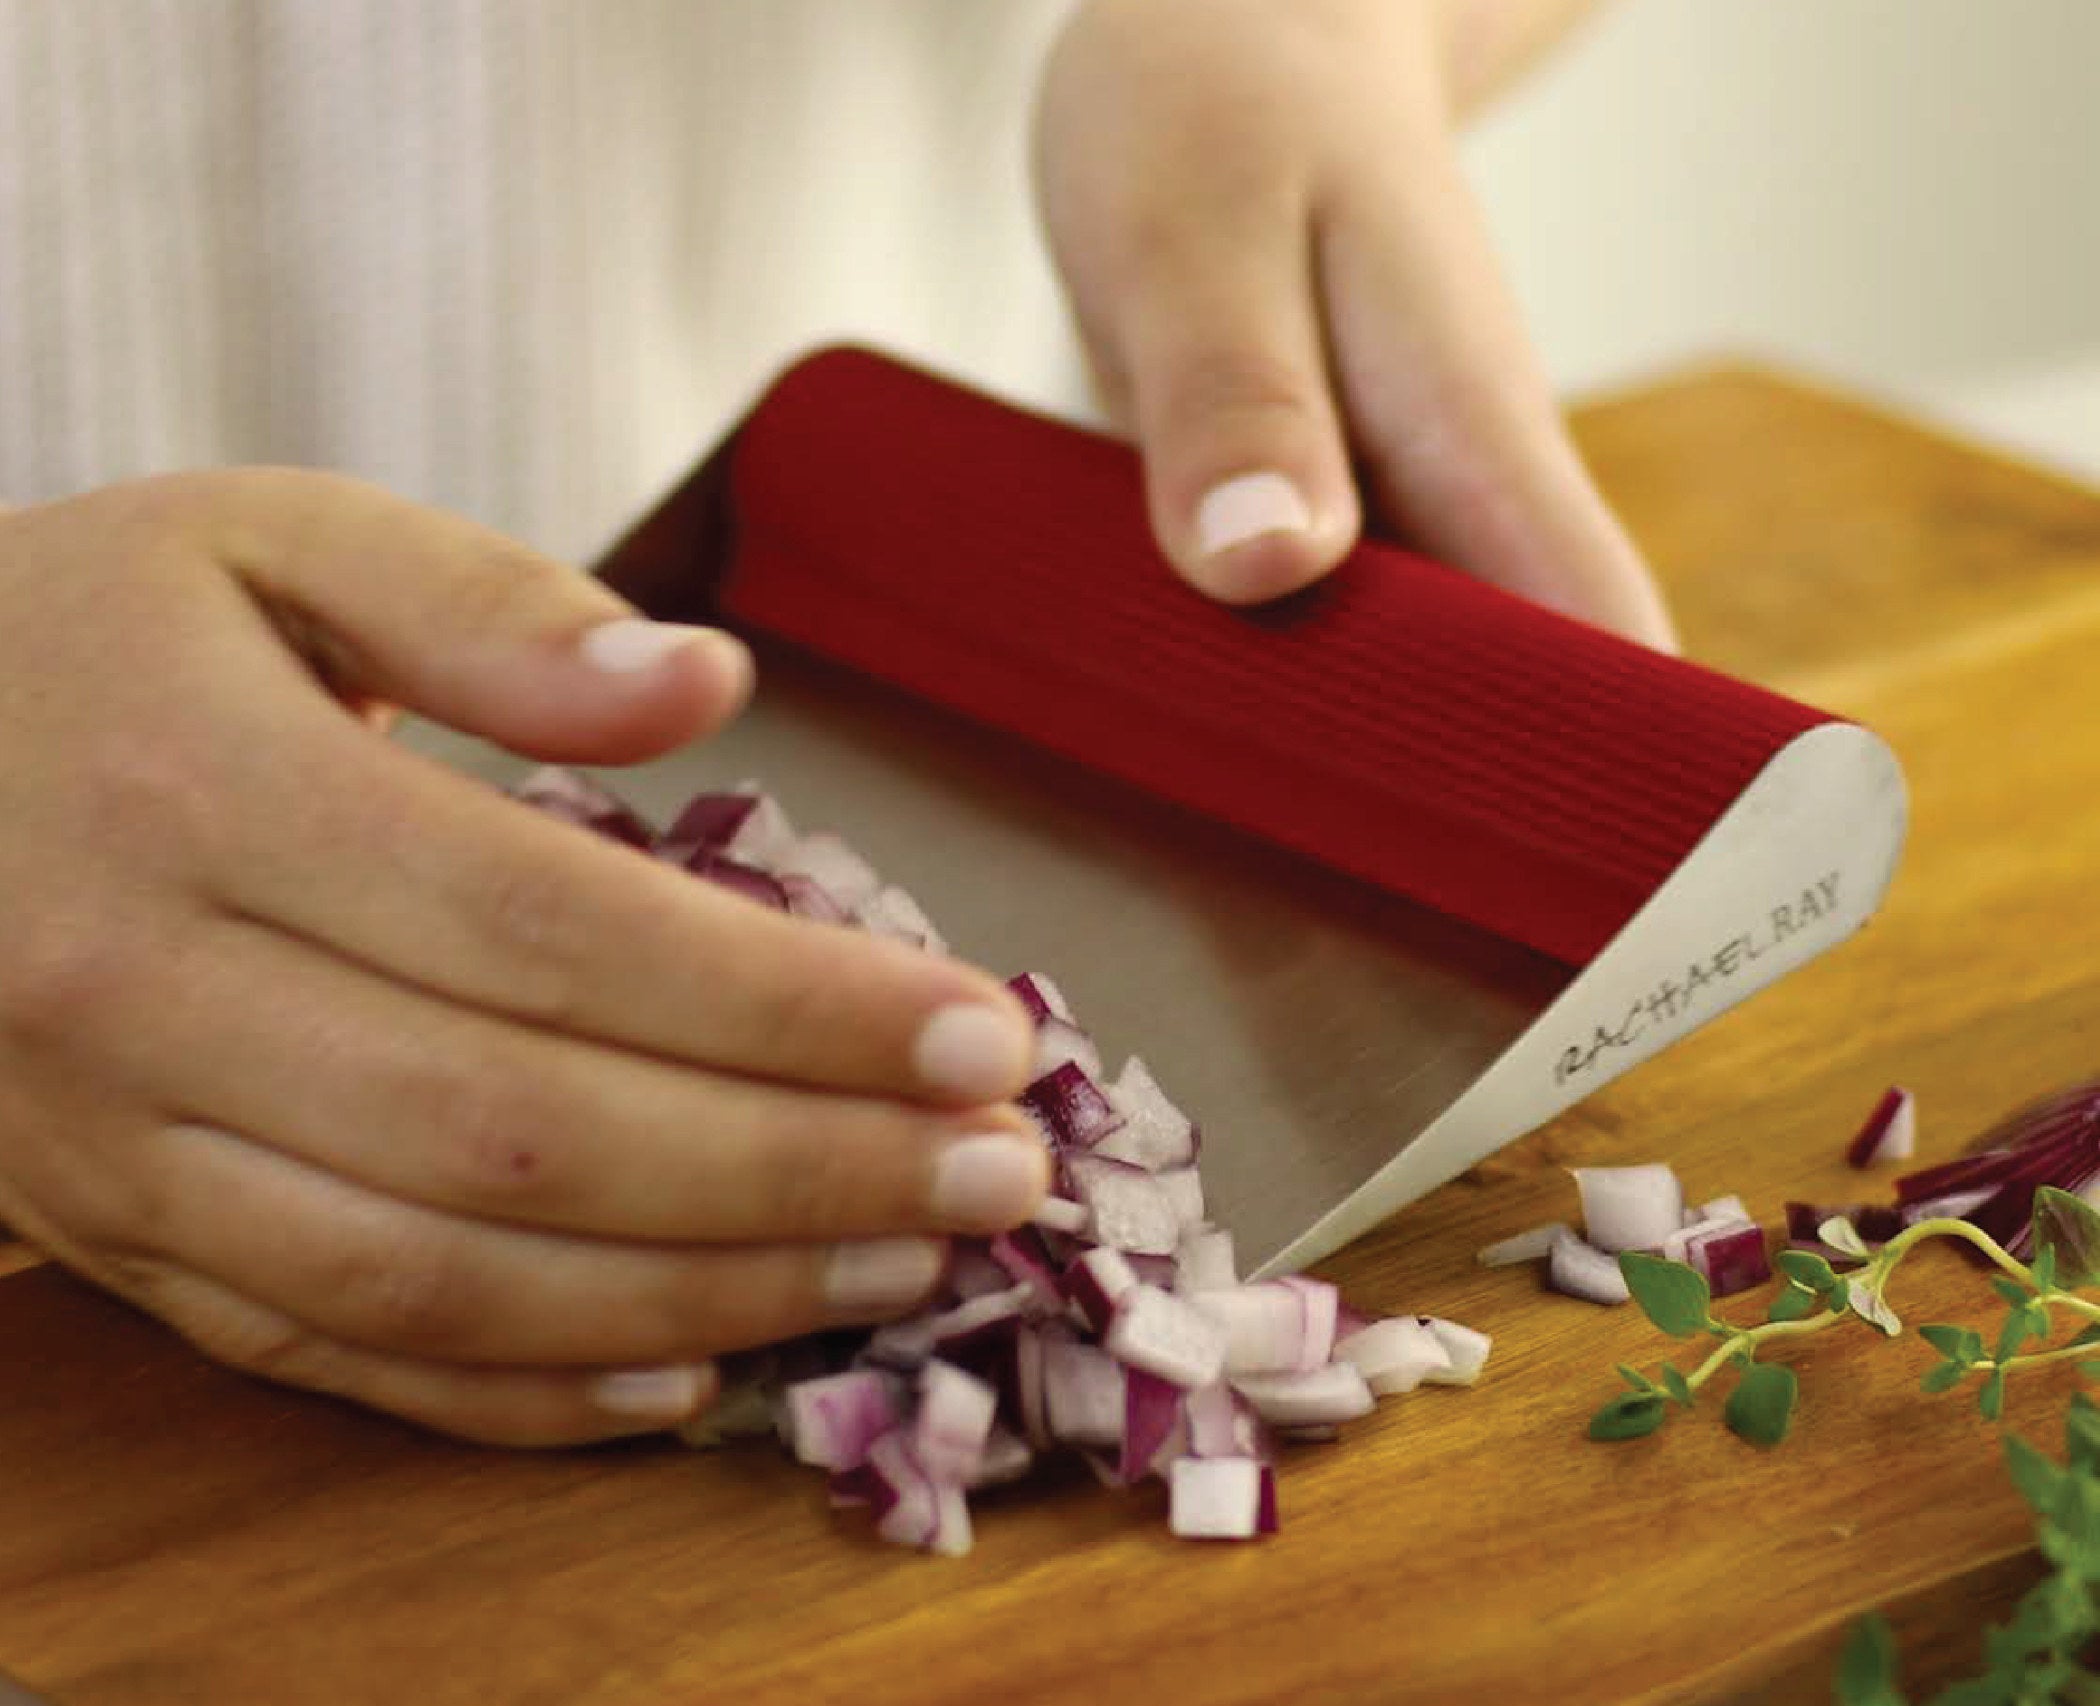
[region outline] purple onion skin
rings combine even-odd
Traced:
[[[729,845],[758,805],[757,796],[748,794],[701,794],[691,800],[660,838],[662,845],[689,844],[704,852],[717,852]]]

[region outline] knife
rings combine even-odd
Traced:
[[[619,542],[601,572],[650,610],[725,622],[759,651],[761,686],[748,713],[722,737],[621,778],[622,791],[662,813],[699,788],[756,779],[802,824],[834,827],[922,904],[960,954],[998,970],[1047,972],[1113,1061],[1134,1052],[1201,1125],[1208,1208],[1257,1274],[1310,1264],[1848,936],[1880,904],[1903,844],[1907,797],[1896,756],[1871,730],[1564,617],[1374,539],[1312,590],[1256,613],[1214,605],[1177,582],[1149,539],[1138,461],[1129,447],[867,350],[835,347],[800,360],[765,392],[726,443]]]

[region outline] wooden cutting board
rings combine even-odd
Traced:
[[[1154,1495],[1108,1496],[1082,1474],[985,1500],[971,1557],[937,1561],[884,1549],[826,1511],[821,1481],[764,1448],[704,1456],[657,1444],[538,1456],[475,1450],[205,1366],[156,1326],[46,1268],[0,1259],[0,1666],[68,1706],[198,1701],[620,1706],[645,1702],[1282,1701],[1816,1701],[1848,1620],[1877,1604],[1894,1614],[1921,1683],[1962,1673],[1985,1622],[2030,1580],[2027,1517],[2003,1475],[1995,1433],[1963,1398],[1920,1398],[1923,1347],[1834,1333],[1796,1356],[1804,1390],[1792,1441],[1766,1454],[1700,1415],[1636,1445],[1593,1446],[1582,1433],[1619,1360],[1650,1361],[1663,1344],[1641,1318],[1544,1295],[1530,1271],[1478,1269],[1479,1244],[1574,1209],[1564,1163],[1672,1160],[1696,1199],[1736,1190],[1767,1220],[1787,1197],[1878,1194],[1841,1162],[1842,1141],[1889,1082],[1919,1093],[1922,1153],[1939,1157],[2029,1094],[2100,1072],[2100,668],[2100,498],[1790,381],[1734,368],[1694,374],[1584,411],[1583,443],[1668,582],[1695,655],[1878,728],[1901,752],[1914,786],[1914,836],[1887,909],[1869,931],[1395,1220],[1326,1268],[1369,1311],[1433,1310],[1491,1330],[1497,1349],[1481,1387],[1393,1399],[1334,1446],[1301,1448],[1282,1471],[1283,1534],[1257,1547],[1195,1546],[1166,1538]],[[1897,1301],[1911,1319],[1990,1319],[1992,1299],[1960,1261],[1919,1259],[1902,1273]],[[2007,1423],[2053,1445],[2070,1375],[2016,1384]]]

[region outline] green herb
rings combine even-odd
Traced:
[[[1689,1371],[1667,1362],[1654,1377],[1627,1365],[1618,1369],[1627,1388],[1594,1415],[1588,1430],[1594,1440],[1622,1440],[1656,1433],[1675,1407],[1694,1408],[1698,1391],[1731,1367],[1740,1371],[1722,1412],[1725,1424],[1745,1441],[1771,1448],[1786,1439],[1797,1407],[1798,1383],[1793,1368],[1760,1357],[1788,1339],[1829,1330],[1849,1318],[1892,1338],[1904,1330],[1885,1292],[1907,1254],[1933,1238],[1953,1238],[1974,1246],[2000,1270],[1992,1282],[2007,1312],[1993,1341],[1967,1326],[1923,1324],[1912,1335],[1938,1355],[1920,1381],[1927,1393],[1949,1392],[1977,1376],[1976,1403],[1986,1418],[2002,1417],[2008,1378],[2035,1365],[2076,1360],[2082,1372],[2100,1379],[2100,1303],[2078,1294],[2081,1287],[2100,1286],[2100,1213],[2077,1196],[2047,1187],[2037,1190],[2032,1223],[2036,1260],[2024,1265],[1978,1227],[1952,1217],[1921,1220],[1871,1252],[1849,1222],[1832,1219],[1818,1229],[1822,1243],[1859,1264],[1842,1276],[1820,1254],[1789,1250],[1776,1257],[1784,1282],[1761,1323],[1734,1325],[1713,1317],[1708,1283],[1689,1267],[1632,1251],[1618,1258],[1633,1296],[1656,1327],[1680,1340],[1709,1332],[1721,1342]],[[2100,1673],[2084,1669],[2080,1658],[2100,1634],[2100,1405],[2081,1392],[2073,1397],[2065,1424],[2066,1460],[2061,1464],[2018,1436],[2004,1439],[2008,1472],[2037,1519],[2037,1543],[2052,1572],[2024,1597],[2010,1621],[1988,1634],[1985,1673],[1941,1691],[1932,1706],[2049,1706],[2058,1701],[2100,1702]],[[1877,1615],[1861,1618],[1850,1633],[1834,1685],[1838,1706],[1910,1706],[1897,1680],[1897,1646],[1887,1622]],[[2077,1333],[2058,1345],[2050,1342],[2058,1318],[2079,1322]]]

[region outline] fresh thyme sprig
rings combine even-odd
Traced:
[[[1720,1343],[1690,1371],[1665,1363],[1654,1378],[1623,1364],[1618,1371],[1628,1388],[1601,1408],[1588,1425],[1593,1440],[1631,1439],[1656,1432],[1674,1407],[1692,1408],[1700,1390],[1731,1366],[1740,1371],[1723,1413],[1730,1430],[1759,1445],[1777,1445],[1788,1433],[1799,1389],[1793,1369],[1758,1357],[1768,1347],[1856,1320],[1894,1338],[1904,1330],[1885,1292],[1905,1256],[1932,1238],[1953,1238],[1975,1247],[2000,1270],[1990,1282],[2008,1311],[1993,1341],[1967,1327],[1929,1323],[1916,1332],[1941,1358],[1921,1379],[1925,1392],[1944,1393],[1977,1376],[1978,1409],[1993,1421],[2002,1416],[2007,1378],[2020,1370],[2070,1360],[2100,1378],[2100,1305],[2078,1293],[2100,1283],[2100,1213],[2077,1196],[2045,1186],[2036,1192],[2032,1224],[2035,1259],[2026,1265],[1972,1223],[1948,1217],[1922,1220],[1871,1251],[1848,1220],[1833,1217],[1817,1230],[1822,1243],[1861,1266],[1842,1275],[1819,1253],[1789,1250],[1776,1258],[1786,1281],[1760,1323],[1737,1326],[1716,1318],[1705,1279],[1689,1266],[1630,1251],[1618,1259],[1634,1298],[1655,1326],[1679,1339],[1713,1335]],[[2061,1465],[2016,1435],[2004,1440],[2014,1485],[2036,1514],[2038,1547],[2053,1569],[2021,1601],[2011,1621],[1988,1632],[1984,1673],[1941,1690],[1932,1706],[2100,1706],[2100,1676],[2082,1664],[2100,1629],[2093,1592],[2100,1581],[2100,1407],[2082,1392],[2073,1395],[2066,1422],[2067,1459]],[[1876,1613],[1854,1625],[1835,1683],[1838,1706],[1910,1706],[1897,1681],[1897,1653],[1890,1626]],[[2081,1324],[2062,1344],[2049,1343],[2065,1321]]]

